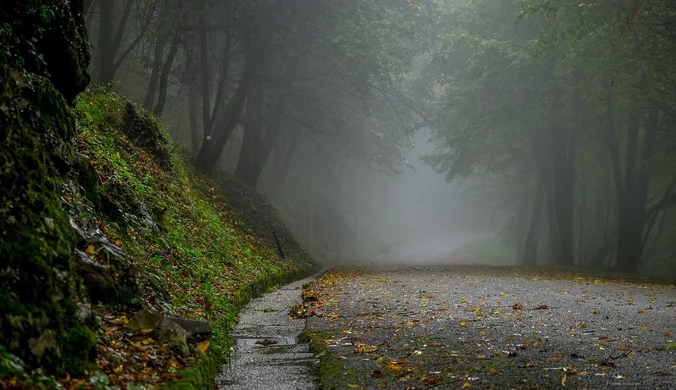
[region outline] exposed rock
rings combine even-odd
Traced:
[[[73,0],[69,1],[53,0],[28,1],[23,0],[3,0],[0,15],[0,25],[8,24],[12,27],[10,37],[15,38],[2,41],[3,47],[9,55],[8,59],[21,58],[20,64],[29,72],[48,77],[53,84],[70,103],[89,83],[90,79],[87,69],[90,61],[85,25],[82,18],[83,0]],[[47,13],[51,17],[43,17]]]
[[[147,307],[133,315],[126,327],[134,333],[140,333],[146,330],[152,330],[152,334],[157,337],[162,342],[180,349],[184,355],[189,355],[189,351],[187,345],[187,341],[188,333],[179,325],[175,322],[156,312],[151,311]]]
[[[58,347],[54,333],[50,330],[47,330],[41,334],[39,338],[32,338],[28,340],[28,344],[31,351],[37,358],[38,360],[41,359],[44,354],[46,350],[53,350],[58,351]]]
[[[76,249],[75,252],[79,261],[74,262],[74,268],[77,273],[82,279],[85,287],[89,295],[90,300],[95,303],[109,303],[116,302],[119,297],[119,292],[117,288],[115,280],[109,269],[98,263],[91,260],[87,254],[81,251]]]
[[[198,339],[203,339],[211,337],[212,330],[211,326],[208,322],[204,321],[187,319],[174,317],[168,317],[168,319],[176,323],[182,327],[191,337]]]
[[[148,308],[144,308],[135,314],[130,320],[127,324],[126,327],[133,332],[137,333],[144,329],[156,329],[164,318],[164,316],[160,314],[150,310]]]
[[[164,317],[157,330],[160,341],[179,348],[185,357],[190,354],[187,345],[187,341],[188,333],[178,324]]]
[[[163,168],[168,169],[172,167],[168,143],[158,127],[146,113],[136,108],[133,104],[128,102],[125,108],[126,112],[125,123],[126,135],[139,146],[149,152]]]

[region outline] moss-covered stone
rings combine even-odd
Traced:
[[[87,70],[90,59],[84,22],[82,18],[83,0],[3,0],[0,10],[0,45],[5,50],[0,50],[0,61],[16,69],[24,69],[32,74],[46,76],[69,103],[89,84],[90,78]]]
[[[41,1],[7,0],[0,9],[0,142],[4,146],[0,151],[0,310],[0,344],[30,366],[44,366],[50,373],[81,372],[94,345],[94,339],[77,312],[84,299],[79,281],[72,268],[72,259],[75,239],[68,217],[61,204],[61,178],[65,177],[76,157],[72,142],[75,126],[74,116],[67,104],[90,82],[87,70],[89,61],[84,24],[81,17],[82,1],[45,0]]]
[[[42,365],[54,372],[63,372],[68,364],[83,367],[85,363],[74,358],[67,362],[63,357],[63,346],[81,349],[79,356],[88,354],[94,344],[92,340],[77,339],[83,343],[68,344],[66,335],[71,329],[83,326],[77,314],[78,304],[83,301],[78,282],[71,265],[75,238],[66,213],[62,207],[60,184],[58,178],[75,156],[73,146],[70,142],[74,129],[73,115],[63,98],[45,78],[14,70],[3,64],[0,68],[1,93],[0,98],[0,142],[4,145],[0,152],[0,252],[0,313],[0,343],[31,366]]]

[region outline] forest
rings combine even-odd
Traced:
[[[657,389],[676,367],[665,356],[673,354],[673,283],[676,265],[676,2],[661,0],[5,0],[0,11],[0,388],[213,388],[238,349],[237,324],[250,301],[277,288],[289,296],[288,305],[260,308],[258,315],[278,315],[274,321],[306,321],[303,334],[251,341],[255,347],[294,340],[317,362],[313,382],[321,388],[368,388],[446,385],[514,385],[525,368],[539,374],[549,364],[567,360],[562,379],[528,373],[528,389],[578,380],[603,387],[631,377]],[[513,320],[535,339],[513,340]],[[374,340],[366,338],[373,329],[381,329],[393,346]],[[316,279],[288,290],[280,287],[311,275]],[[647,359],[654,371],[639,367],[634,355]],[[447,344],[427,339],[427,326]],[[429,360],[415,358],[432,349]],[[597,308],[597,297],[611,297]]]
[[[307,2],[297,1],[92,1],[85,1],[85,17],[93,51],[92,73],[96,84],[117,83],[117,88],[172,125],[175,136],[205,173],[220,167],[285,206],[299,236],[307,237],[310,230],[325,238],[325,249],[350,256],[358,245],[374,255],[390,244],[386,237],[368,236],[378,224],[358,221],[358,215],[370,215],[364,198],[384,197],[389,177],[410,167],[404,156],[416,131],[428,130],[436,149],[422,158],[450,181],[474,180],[473,195],[508,215],[501,227],[501,238],[516,249],[516,264],[560,264],[652,273],[674,272],[675,191],[673,62],[676,9],[670,1],[441,1]],[[322,212],[306,210],[314,201]]]

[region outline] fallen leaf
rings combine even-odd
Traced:
[[[379,378],[383,377],[383,373],[379,370],[374,370],[371,375],[371,377],[375,378]]]
[[[521,310],[523,309],[523,305],[519,302],[517,302],[511,307],[515,310]]]
[[[94,245],[89,245],[85,251],[85,253],[92,256],[96,254],[96,250]]]
[[[562,376],[561,385],[564,387],[566,387],[567,375],[568,374],[564,374],[563,378]]]
[[[471,386],[472,385],[468,382],[465,382],[462,386],[463,389],[470,388]]]
[[[197,348],[200,352],[205,353],[206,353],[208,349],[210,344],[210,340],[206,340],[197,344]]]

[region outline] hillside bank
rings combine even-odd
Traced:
[[[144,388],[172,383],[185,388],[208,388],[229,350],[228,332],[240,308],[255,295],[291,279],[310,274],[314,266],[264,201],[244,188],[223,192],[217,184],[195,171],[180,150],[174,146],[159,123],[139,107],[103,88],[83,92],[89,81],[87,67],[89,60],[81,12],[81,1],[10,1],[0,12],[1,43],[4,49],[0,55],[0,226],[0,358],[0,388],[52,388],[62,384],[68,388]],[[144,306],[169,315],[209,321],[214,329],[211,339],[189,344],[186,352],[166,344],[151,335],[130,335],[125,325]],[[232,196],[244,197],[259,206],[244,213],[233,206]],[[273,230],[286,254],[282,259],[276,247]]]

